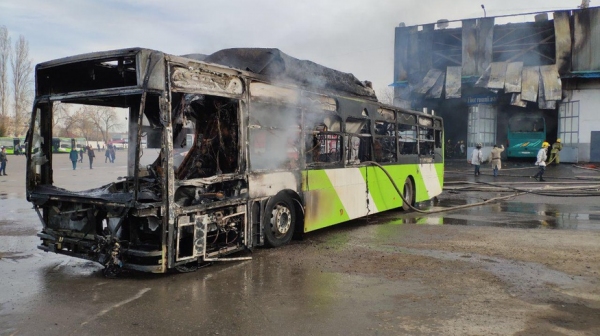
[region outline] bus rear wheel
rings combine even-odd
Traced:
[[[263,226],[264,230],[265,244],[270,247],[278,247],[289,243],[294,233],[296,222],[296,217],[295,208],[292,200],[284,194],[280,193],[272,198],[267,204],[265,211]]]
[[[403,191],[403,195],[406,202],[403,201],[403,203],[402,207],[404,211],[407,211],[411,209],[411,206],[413,206],[415,202],[415,189],[412,181],[410,177],[407,177],[404,184]]]

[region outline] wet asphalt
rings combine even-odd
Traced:
[[[9,157],[8,176],[0,176],[0,335],[192,334],[221,335],[259,334],[264,335],[376,335],[456,333],[460,334],[486,334],[485,329],[467,329],[449,327],[431,318],[439,313],[441,319],[452,320],[453,302],[432,306],[427,298],[434,289],[418,278],[403,281],[385,272],[368,272],[376,261],[360,266],[366,255],[374,251],[397,257],[405,255],[451,262],[465,262],[464,252],[444,252],[435,248],[435,239],[429,249],[415,249],[409,244],[392,248],[407,235],[418,237],[456,234],[454,227],[472,228],[483,235],[524,234],[562,230],[600,238],[600,203],[597,196],[560,197],[529,194],[492,204],[430,215],[392,211],[309,234],[288,246],[277,249],[254,249],[252,261],[219,263],[193,273],[156,275],[130,272],[115,280],[103,278],[99,264],[40,251],[36,234],[41,226],[24,193],[24,157]],[[529,162],[508,163],[499,177],[492,177],[489,167],[483,167],[481,176],[473,176],[469,166],[461,160],[448,162],[446,177],[447,186],[465,187],[464,182],[482,182],[528,188],[600,183],[600,172],[579,168],[566,164],[549,168],[546,175],[547,183],[536,182],[529,177],[536,172]],[[541,289],[547,281],[569,289],[576,285],[569,281],[585,282],[585,286],[598,286],[597,280],[578,279],[536,263],[526,265],[494,255],[484,255],[472,251],[470,259],[487,260],[482,270],[504,281],[517,283],[513,288],[520,288],[526,280],[520,272],[527,269],[541,277]],[[58,185],[78,190],[99,186],[125,174],[126,168],[122,163],[111,164],[98,160],[91,171],[85,162],[74,172],[66,158],[62,161],[55,160],[55,179]],[[437,199],[418,205],[422,209],[435,209],[472,203],[507,194],[495,191],[475,191],[447,190]],[[592,325],[582,333],[594,334],[600,326]],[[404,269],[403,263],[386,267]],[[598,300],[590,315],[598,313]],[[590,248],[597,254],[598,247],[592,243]],[[437,271],[416,268],[413,272]],[[411,296],[410,305],[402,300]],[[523,292],[532,293],[531,287]]]

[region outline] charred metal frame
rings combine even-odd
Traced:
[[[275,239],[265,221],[270,221],[275,202],[284,202],[289,214],[295,213],[298,221],[296,231],[302,232],[304,211],[302,170],[357,166],[362,163],[347,160],[347,145],[353,136],[361,138],[361,147],[367,154],[361,161],[370,160],[375,150],[373,139],[379,112],[385,109],[388,113],[412,115],[415,130],[421,125],[437,132],[437,140],[442,134],[441,118],[426,116],[427,126],[419,123],[418,113],[380,104],[369,87],[347,74],[338,75],[346,82],[334,83],[334,87],[354,89],[347,92],[318,93],[297,83],[280,83],[272,73],[260,74],[144,49],[128,49],[77,56],[45,63],[36,66],[37,88],[28,142],[28,154],[27,196],[38,211],[44,229],[38,235],[42,241],[40,249],[101,262],[110,276],[124,268],[154,272],[165,272],[170,269],[188,270],[208,261],[248,259],[227,255],[262,245],[284,243],[291,238],[292,230]],[[52,104],[55,100],[129,108],[131,145],[128,154],[128,176],[125,180],[85,192],[72,192],[54,187],[52,176],[51,132]],[[262,169],[254,168],[251,156],[250,119],[258,117],[257,102],[265,102],[281,108],[280,117],[291,117],[293,133],[298,136],[296,165]],[[143,175],[140,166],[140,150],[144,115],[152,126],[161,131],[161,150],[158,158]],[[215,165],[213,173],[181,174],[174,169],[175,139],[184,134],[185,120],[192,120],[194,140],[179,168],[187,169],[184,163],[192,156],[193,168],[203,172]],[[304,161],[308,150],[303,141],[315,134],[323,135],[325,140],[336,140],[339,159],[331,163]],[[295,75],[302,74],[301,69],[316,67],[313,63],[305,64],[279,52],[272,52],[260,68],[275,71],[287,64]],[[396,144],[394,163],[422,163],[443,162],[440,147],[434,153],[403,155]],[[322,118],[335,117],[339,125],[337,130],[316,130],[306,122],[309,115]],[[347,129],[349,119],[365,121],[361,130]],[[399,142],[398,127],[385,136],[391,141]],[[71,83],[66,75],[72,72],[79,83]],[[333,78],[339,74],[330,69],[322,73]],[[220,165],[221,156],[230,163],[227,167]],[[207,151],[204,146],[215,146],[216,152]],[[203,139],[212,133],[218,135],[212,139]],[[203,162],[201,155],[213,155]],[[418,136],[414,144],[419,148]],[[285,142],[280,148],[287,149]]]

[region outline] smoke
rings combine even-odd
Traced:
[[[301,126],[300,122],[301,110],[297,107],[291,106],[286,104],[276,103],[254,99],[251,102],[249,128],[249,137],[250,143],[249,148],[250,164],[251,170],[276,169],[292,169],[298,167],[300,156],[299,149],[302,143],[301,138]]]

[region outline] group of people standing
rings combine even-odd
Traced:
[[[24,150],[24,147],[20,145],[22,144],[17,143],[14,148],[14,155],[20,155],[25,153],[21,152]]]
[[[487,159],[487,161],[491,162],[494,177],[498,176],[498,172],[501,168],[501,154],[504,150],[504,145],[494,145]],[[482,144],[478,143],[472,153],[470,162],[474,167],[474,172],[475,176],[480,175],[480,165],[485,162],[483,159]]]
[[[86,146],[79,151],[73,148],[70,153],[70,159],[73,165],[73,170],[77,169],[76,168],[77,162],[83,162],[84,153],[87,153],[90,165],[90,169],[93,169],[93,161],[95,157],[95,153],[92,146]],[[112,144],[108,144],[105,153],[105,162],[110,161],[110,163],[114,163],[116,155],[115,151],[116,147]]]
[[[72,148],[69,154],[70,154],[70,159],[72,163],[73,169],[74,170],[76,170],[77,163],[78,161],[82,163],[83,159],[84,153],[87,153],[88,156],[90,169],[93,169],[93,161],[95,157],[95,153],[92,147],[93,146],[87,146],[78,151],[74,148]]]
[[[456,156],[457,155],[460,157],[464,157],[466,153],[466,146],[464,141],[460,140],[455,144],[453,143],[451,139],[448,139],[445,148],[445,152],[446,150],[445,156],[448,158],[452,158]]]
[[[550,157],[550,161],[546,162],[548,158],[547,152],[550,145],[548,142],[544,141],[541,148],[537,153],[535,165],[538,166],[538,172],[532,177],[541,182],[546,181],[542,178],[547,165],[552,163],[559,164],[560,162],[560,155],[559,153],[563,147],[560,139],[558,139],[552,146]],[[487,159],[491,163],[494,177],[498,176],[498,172],[501,168],[501,154],[504,150],[504,145],[494,145]],[[480,175],[480,165],[485,162],[483,158],[482,148],[482,144],[478,143],[472,153],[471,159],[469,161],[474,167],[474,175],[476,176]]]
[[[110,163],[114,163],[116,155],[115,150],[115,146],[112,144],[108,144],[105,153],[105,163],[108,161],[110,161]]]

